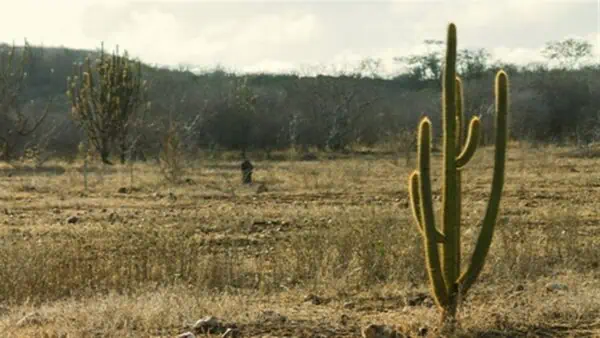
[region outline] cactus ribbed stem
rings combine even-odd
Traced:
[[[456,117],[457,133],[456,142],[457,152],[461,153],[461,149],[464,138],[464,115],[463,108],[464,96],[463,91],[462,82],[457,75],[455,79],[456,109]]]
[[[436,300],[440,306],[445,306],[448,301],[448,294],[441,273],[441,269],[437,237],[438,230],[436,229],[435,222],[430,175],[431,129],[431,122],[426,118],[420,123],[419,134],[418,161],[419,173],[417,174],[419,179],[419,187],[421,220],[424,228],[426,252],[426,258],[429,267],[428,272],[433,284],[433,290]]]
[[[418,231],[422,234],[424,240],[427,269],[431,286],[436,302],[442,311],[443,318],[453,320],[456,314],[459,296],[464,296],[476,280],[481,272],[492,241],[494,228],[498,214],[503,186],[508,135],[508,78],[504,70],[498,73],[496,79],[496,149],[494,170],[490,197],[482,224],[482,228],[470,261],[465,271],[461,275],[461,245],[460,236],[462,205],[462,183],[461,172],[474,156],[478,145],[481,123],[478,117],[472,118],[465,134],[463,109],[464,103],[462,81],[456,76],[456,51],[457,47],[456,28],[455,24],[449,24],[448,31],[442,96],[443,140],[443,171],[441,232],[437,227],[435,221],[431,185],[431,165],[430,161],[431,135],[431,121],[425,117],[419,125],[418,146],[418,168],[409,176],[410,203]]]
[[[482,229],[479,235],[472,257],[470,266],[461,277],[459,282],[462,286],[463,292],[466,292],[472,285],[480,274],[485,262],[486,257],[490,247],[498,214],[504,182],[506,151],[508,140],[508,75],[503,71],[499,71],[496,77],[495,89],[496,97],[496,124],[495,163],[493,173],[491,192],[482,224]]]
[[[442,197],[442,231],[449,245],[442,246],[442,268],[446,285],[447,292],[450,298],[450,302],[453,302],[456,291],[454,283],[458,276],[457,247],[456,243],[458,242],[456,206],[457,204],[457,193],[456,148],[456,66],[457,43],[456,28],[454,24],[450,24],[448,29],[447,40],[447,48],[445,62],[443,87],[442,96],[442,116],[444,128],[443,162],[444,162]]]

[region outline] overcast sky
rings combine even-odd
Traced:
[[[360,59],[370,57],[382,59],[385,72],[396,72],[400,66],[392,61],[394,57],[419,52],[425,39],[444,39],[448,22],[457,23],[459,48],[487,48],[495,58],[523,64],[541,59],[539,51],[547,41],[573,37],[585,38],[594,44],[594,53],[598,52],[598,0],[421,0],[373,1],[339,0],[320,1],[292,0],[227,0],[169,1],[109,0],[102,1],[84,0],[19,0],[10,2],[0,22],[0,41],[21,43],[25,37],[31,44],[92,49],[99,47],[102,40],[109,49],[118,44],[146,62],[167,65],[185,64],[210,68],[218,64],[235,71],[270,71],[306,70],[315,65],[331,65],[350,67]]]

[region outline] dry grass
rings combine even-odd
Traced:
[[[428,290],[420,241],[408,207],[406,184],[410,168],[392,158],[375,154],[314,161],[256,161],[255,179],[268,190],[257,194],[257,186],[242,187],[237,161],[203,159],[180,186],[164,182],[158,166],[147,164],[128,166],[109,168],[91,167],[88,192],[84,192],[80,164],[49,163],[44,170],[0,166],[0,225],[0,302],[0,337],[168,337],[184,331],[187,325],[204,316],[213,315],[238,324],[244,336],[360,336],[360,327],[370,323],[387,323],[415,336],[420,328],[427,328],[430,336],[437,336],[437,312],[419,297]],[[505,220],[499,225],[485,271],[461,310],[459,336],[500,337],[600,336],[600,267],[600,173],[597,169],[598,159],[564,157],[565,149],[529,147],[511,144],[501,217]],[[469,251],[487,201],[491,177],[493,149],[482,149],[465,175],[464,249]],[[548,292],[547,283],[563,283],[568,289]],[[269,310],[287,317],[285,323],[268,318]],[[318,305],[303,300],[309,294],[318,295],[323,301]],[[436,157],[434,173],[440,173]]]

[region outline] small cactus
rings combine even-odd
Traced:
[[[482,228],[469,264],[465,270],[461,271],[461,248],[460,233],[462,202],[461,191],[461,172],[473,157],[477,149],[480,130],[480,121],[478,117],[473,117],[469,124],[465,138],[463,107],[463,95],[461,79],[456,76],[456,52],[457,48],[456,27],[452,22],[448,28],[447,45],[443,83],[442,101],[443,107],[443,173],[441,229],[436,226],[432,196],[430,165],[431,141],[431,122],[426,116],[420,122],[417,139],[418,145],[418,168],[409,176],[409,189],[413,214],[418,228],[424,239],[427,269],[435,301],[442,312],[442,321],[454,320],[459,298],[464,296],[476,280],[482,270],[492,239],[503,189],[508,130],[507,124],[508,106],[508,78],[506,73],[502,70],[497,73],[495,84],[496,106],[496,143],[494,171],[490,197],[482,224]]]

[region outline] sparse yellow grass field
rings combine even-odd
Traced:
[[[84,194],[81,164],[50,163],[47,169],[35,171],[3,165],[0,172],[0,337],[172,337],[189,330],[188,326],[208,314],[238,326],[243,337],[359,337],[361,328],[371,323],[391,325],[413,338],[420,334],[437,338],[438,312],[424,295],[429,295],[421,243],[407,201],[407,178],[414,164],[407,167],[402,158],[374,154],[313,161],[255,161],[254,187],[240,185],[239,161],[202,160],[189,166],[185,183],[175,186],[164,183],[157,165],[147,164],[109,168],[91,167],[88,192]],[[493,245],[482,276],[460,309],[458,337],[600,337],[600,159],[562,156],[573,149],[532,147],[511,143],[501,213]],[[463,242],[468,253],[478,230],[490,188],[493,148],[480,149],[465,174]],[[440,174],[438,153],[433,173]],[[434,178],[437,193],[440,179]],[[263,184],[267,191],[256,191]]]

